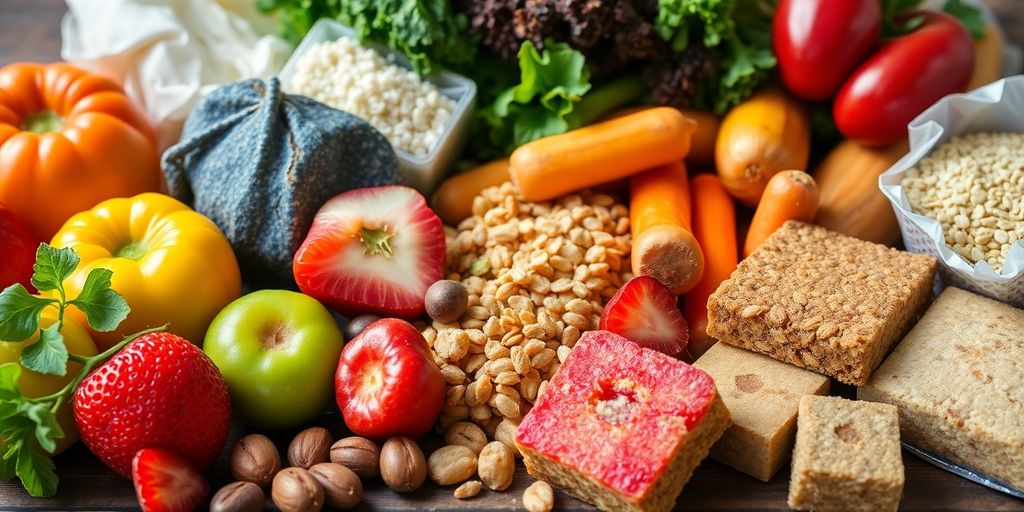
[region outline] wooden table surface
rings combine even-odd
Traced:
[[[53,510],[137,510],[137,505],[131,483],[108,470],[80,443],[55,460],[61,480],[58,497],[51,499],[32,499],[24,492],[17,481],[0,483],[0,511]],[[771,482],[764,483],[709,460],[699,467],[678,501],[679,510],[787,510],[788,467],[783,468]],[[905,452],[906,483],[901,510],[953,510],[1024,511],[1024,502],[996,492],[952,475],[923,462]],[[0,18],[0,65],[22,60],[51,61],[59,59],[60,37],[59,23],[66,6],[61,0],[3,0]],[[391,492],[378,481],[368,483],[364,500],[358,510],[443,510],[521,509],[521,493],[531,481],[520,465],[518,477],[511,490],[501,493],[485,491],[474,500],[460,501],[452,498],[452,488],[440,488],[429,483],[413,495],[401,495]],[[1024,46],[1024,0],[987,0],[1002,22],[1010,40]],[[223,455],[210,476],[211,484],[216,488],[230,481]],[[588,506],[559,493],[556,497],[557,510],[591,510]],[[328,414],[321,422],[337,435],[342,435],[343,427],[336,414]],[[282,452],[292,433],[281,433],[276,437]],[[236,428],[229,443],[242,434]]]

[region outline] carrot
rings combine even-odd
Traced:
[[[691,179],[690,186],[693,208],[693,233],[705,256],[705,265],[703,275],[695,287],[685,295],[683,312],[690,329],[688,352],[695,360],[716,342],[706,334],[708,298],[735,269],[738,262],[737,236],[735,225],[735,208],[732,198],[721,183],[718,177],[712,174],[702,174]]]
[[[708,111],[703,111],[683,109],[682,113],[687,117],[696,120],[696,129],[691,138],[690,150],[685,159],[686,163],[692,166],[712,166],[715,162],[715,151],[718,134],[722,122],[721,118]]]
[[[700,279],[704,268],[704,257],[699,245],[691,232],[690,195],[685,165],[677,161],[632,176],[631,183],[630,218],[633,240],[631,259],[633,274],[638,275],[648,275],[657,279],[675,294],[679,295],[692,289]]]
[[[468,217],[472,216],[472,205],[475,197],[483,190],[492,186],[497,186],[509,180],[509,163],[507,159],[497,159],[465,172],[449,177],[439,186],[432,197],[431,202],[432,207],[445,224],[455,226]]]
[[[658,107],[534,141],[517,148],[510,157],[510,172],[524,199],[528,201],[548,200],[574,191],[628,176],[647,169],[681,160],[689,151],[691,135],[696,124],[675,109],[668,107]]]
[[[805,222],[813,221],[819,205],[819,191],[813,177],[801,171],[792,170],[779,173],[770,180],[754,214],[746,239],[743,256],[748,256],[766,239],[788,220],[797,220]]]
[[[684,160],[689,166],[712,166],[715,161],[715,147],[719,129],[722,121],[720,117],[708,111],[685,109],[679,109],[683,114],[696,122],[695,130],[691,137],[690,149]],[[605,116],[602,120],[614,119],[652,108],[648,106],[635,106],[614,111]]]

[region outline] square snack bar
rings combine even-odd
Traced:
[[[719,441],[712,447],[711,458],[763,481],[769,481],[791,455],[795,439],[797,414],[801,397],[808,394],[821,395],[828,393],[830,379],[817,373],[780,362],[763,355],[718,342],[692,365],[705,371],[715,380],[718,391],[730,413],[732,424]]]
[[[832,232],[824,228],[790,220],[747,257],[708,300],[708,334],[720,341],[768,355],[776,359],[828,375],[848,384],[864,385],[891,347],[907,330],[924,309],[930,297],[937,263],[932,257],[900,251]]]
[[[793,457],[788,504],[795,510],[866,512],[897,511],[904,484],[904,468],[901,457],[898,416],[896,408],[890,405],[848,400],[838,397],[807,395],[800,400],[797,437]]]
[[[878,370],[867,385],[857,390],[859,399],[894,404],[899,410],[902,439],[917,447],[970,467],[1024,491],[1024,310],[953,287],[947,288]]]
[[[515,442],[531,475],[558,485],[571,495],[607,511],[669,511],[693,471],[729,425],[729,414],[717,392],[714,382],[706,373],[660,352],[644,348],[615,334],[603,331],[592,331],[584,334],[540,398],[518,427]]]

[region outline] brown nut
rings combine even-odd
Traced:
[[[550,512],[554,506],[554,497],[552,488],[549,484],[538,479],[525,490],[522,499],[523,506],[529,512]]]
[[[308,470],[323,488],[324,492],[326,505],[334,508],[345,509],[354,507],[361,501],[363,489],[360,479],[353,471],[342,465],[334,463],[319,463]]]
[[[289,446],[287,454],[288,460],[291,466],[307,469],[314,465],[328,460],[332,441],[329,431],[321,427],[313,427],[302,431],[294,438]]]
[[[487,438],[486,434],[478,425],[468,422],[456,422],[450,426],[444,438],[447,445],[460,445],[465,446],[478,455],[487,443]]]
[[[468,479],[477,472],[477,457],[469,448],[459,445],[449,445],[440,448],[432,453],[428,460],[428,473],[432,481],[442,486],[460,483]]]
[[[227,485],[221,488],[213,497],[210,504],[210,512],[259,512],[263,510],[265,495],[259,485],[246,481],[239,481]]]
[[[381,449],[380,468],[381,477],[389,488],[397,492],[412,492],[419,488],[424,482],[427,472],[427,464],[422,451],[414,440],[403,437],[394,437],[387,440]]]
[[[373,441],[359,436],[351,436],[338,441],[331,447],[330,456],[331,462],[343,465],[354,472],[360,478],[366,480],[374,478],[380,474],[380,449]]]
[[[281,462],[279,452],[271,440],[265,436],[258,434],[252,434],[241,438],[232,449],[230,457],[230,470],[235,479],[240,481],[251,482],[261,487],[267,487],[271,482],[275,474],[280,470]]]
[[[345,341],[350,341],[360,334],[368,326],[381,318],[380,316],[371,314],[362,314],[350,319],[343,329],[343,333]]]
[[[443,323],[453,322],[459,319],[466,311],[468,307],[468,291],[462,283],[450,280],[439,280],[430,285],[427,290],[424,298],[426,312],[433,320]]]
[[[283,512],[319,512],[324,506],[324,490],[318,482],[305,468],[291,467],[282,470],[274,477],[272,488],[272,499],[275,505]]]
[[[515,461],[513,452],[503,442],[493,441],[485,446],[479,455],[478,464],[478,470],[481,481],[490,488],[497,491],[503,491],[511,485],[514,477]]]
[[[464,499],[469,499],[478,495],[482,489],[482,485],[480,481],[472,480],[462,483],[454,492],[454,497],[461,500]]]

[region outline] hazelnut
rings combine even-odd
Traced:
[[[469,297],[467,289],[462,283],[450,280],[440,280],[433,283],[426,292],[424,302],[426,311],[433,320],[442,323],[449,323],[458,320],[467,310]]]
[[[213,497],[210,504],[210,512],[259,512],[263,510],[265,495],[259,485],[246,481],[239,481],[227,485],[220,489]]]
[[[380,316],[369,314],[362,314],[350,319],[343,329],[343,334],[346,341],[350,341],[360,334],[368,326],[381,318]]]
[[[354,472],[360,479],[372,479],[380,474],[380,449],[373,441],[359,436],[353,436],[339,440],[331,447],[330,456],[331,462],[343,465]]]
[[[346,509],[354,507],[360,502],[363,490],[361,482],[354,472],[342,465],[333,463],[319,463],[308,470],[323,488],[324,492],[326,505],[335,508]]]
[[[394,437],[387,440],[381,449],[380,468],[381,477],[389,488],[397,492],[412,492],[419,488],[425,480],[427,472],[427,464],[422,451],[414,440],[403,437]]]
[[[274,477],[272,488],[272,499],[275,505],[283,512],[317,512],[321,510],[324,504],[324,490],[318,482],[305,468],[291,467],[282,470]]]
[[[281,467],[281,460],[278,450],[271,440],[265,436],[258,434],[252,434],[241,438],[232,449],[230,457],[230,470],[235,479],[240,481],[251,482],[261,487],[267,487]]]
[[[306,469],[314,465],[328,460],[332,441],[331,435],[327,429],[320,427],[313,427],[302,431],[294,438],[289,446],[287,454],[289,464],[294,467],[300,467]]]

